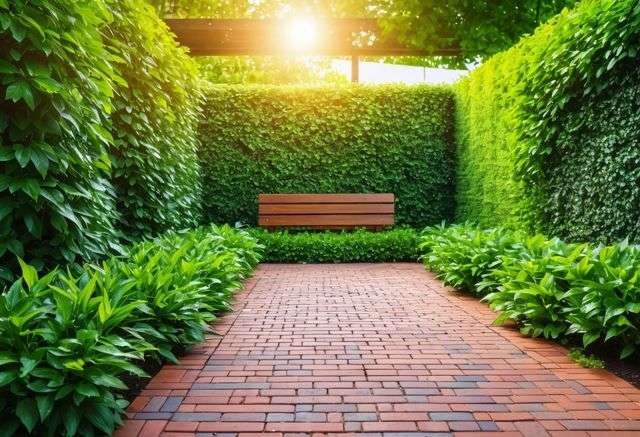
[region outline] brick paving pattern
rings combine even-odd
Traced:
[[[568,360],[566,349],[553,343],[522,337],[514,327],[495,327],[490,324],[496,315],[475,299],[450,291],[418,264],[344,264],[340,265],[262,265],[235,300],[235,311],[220,319],[215,328],[223,336],[214,336],[181,360],[179,365],[164,366],[130,407],[129,418],[116,435],[147,437],[221,436],[225,437],[357,435],[374,437],[435,436],[640,436],[640,391],[605,370],[584,369]]]

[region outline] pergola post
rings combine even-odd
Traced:
[[[353,83],[358,83],[359,81],[359,56],[357,55],[352,55],[351,62],[351,79]]]

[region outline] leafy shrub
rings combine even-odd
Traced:
[[[204,212],[208,221],[234,223],[238,221],[257,224],[257,194],[272,192],[330,193],[341,192],[394,192],[397,199],[396,211],[398,223],[419,226],[437,223],[450,218],[453,212],[453,194],[452,127],[453,101],[451,92],[448,88],[384,86],[377,87],[229,86],[212,86],[205,91],[204,118],[200,130],[201,150],[200,154],[204,185]]]
[[[492,308],[502,313],[497,322],[512,320],[519,322],[522,326],[522,332],[529,335],[557,339],[566,335],[570,325],[569,316],[572,310],[581,303],[567,292],[571,286],[571,282],[567,276],[568,272],[575,269],[577,263],[587,255],[587,245],[568,245],[556,239],[548,240],[541,236],[528,237],[518,251],[514,251],[501,257],[500,266],[488,275],[487,282],[492,285],[497,285],[497,292],[489,294],[484,298],[491,304]],[[479,287],[485,289],[489,288],[486,282]]]
[[[73,261],[77,256],[88,258],[104,255],[110,248],[108,242],[113,240],[115,213],[113,202],[113,189],[108,179],[110,163],[104,148],[112,139],[106,128],[111,107],[111,83],[115,78],[110,55],[103,46],[98,29],[107,23],[109,15],[103,1],[71,0],[13,0],[0,2],[0,37],[3,47],[0,63],[0,205],[0,261],[3,278],[9,278],[11,270],[18,271],[16,256],[26,257],[29,262],[37,266]]]
[[[399,228],[378,232],[372,232],[364,230],[333,232],[293,232],[284,231],[270,232],[259,229],[254,229],[250,232],[264,247],[264,262],[300,263],[375,262],[402,261],[415,261],[418,257],[418,234],[415,230],[408,228]]]
[[[459,289],[474,292],[482,292],[476,285],[481,282],[484,276],[499,265],[501,255],[517,242],[516,237],[503,229],[482,229],[472,225],[468,224],[446,227],[442,226],[427,228],[423,234],[419,247],[425,253],[421,258],[427,267],[438,274],[445,284],[453,286]]]
[[[133,282],[132,289],[137,298],[147,303],[136,311],[137,321],[128,331],[133,336],[140,336],[156,346],[159,355],[171,361],[175,361],[172,350],[179,346],[187,346],[204,341],[205,327],[215,319],[214,314],[229,309],[228,303],[233,292],[240,287],[240,280],[253,270],[258,260],[256,242],[245,233],[226,227],[213,227],[182,233],[170,233],[160,239],[136,244],[123,259],[113,259],[105,264],[105,270],[115,272],[124,280]]]
[[[100,267],[88,265],[75,272],[53,271],[40,278],[34,268],[22,262],[23,276],[0,296],[0,420],[3,424],[3,435],[93,435],[97,432],[111,434],[118,424],[127,402],[122,399],[122,391],[127,389],[121,378],[129,374],[145,376],[139,366],[145,358],[160,357],[175,361],[173,350],[201,340],[207,323],[214,319],[217,311],[226,309],[230,296],[257,263],[259,245],[245,233],[225,228],[212,227],[185,233],[171,233],[153,242],[142,242],[132,247],[128,256],[108,259]]]
[[[458,123],[458,219],[476,221],[485,226],[503,225],[515,228],[536,229],[576,241],[596,240],[613,241],[630,236],[637,238],[640,176],[637,171],[639,134],[634,124],[638,111],[638,46],[640,42],[640,5],[634,0],[584,0],[572,10],[565,10],[511,49],[494,57],[475,71],[457,87]]]
[[[200,179],[197,155],[197,130],[199,95],[196,64],[177,44],[164,23],[147,2],[136,0],[106,0],[114,20],[102,30],[108,50],[116,56],[114,66],[123,80],[114,85],[112,124],[113,144],[110,150],[113,167],[112,181],[116,188],[117,205],[121,216],[121,228],[131,236],[154,235],[169,229],[181,229],[197,225],[200,219]]]
[[[511,320],[518,322],[525,334],[562,340],[581,338],[584,348],[598,342],[612,342],[620,349],[622,358],[635,354],[640,346],[640,247],[623,242],[608,246],[595,246],[588,244],[568,244],[558,239],[548,239],[541,235],[528,237],[502,229],[482,230],[470,225],[447,228],[431,228],[422,238],[421,248],[427,252],[423,257],[425,264],[454,286],[483,295],[492,308],[501,312],[495,323]]]

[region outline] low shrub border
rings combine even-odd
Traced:
[[[40,277],[34,268],[21,261],[22,277],[0,296],[0,421],[3,425],[2,435],[80,435],[111,434],[119,424],[127,403],[121,395],[127,388],[121,379],[128,375],[146,376],[139,366],[143,360],[151,358],[176,361],[173,350],[202,341],[205,331],[217,312],[226,309],[233,293],[257,264],[259,245],[246,232],[213,226],[193,231],[168,234],[154,241],[144,241],[131,247],[126,256],[109,258],[100,266],[93,265],[54,271]]]
[[[584,348],[596,342],[612,342],[620,352],[621,358],[629,357],[636,352],[640,344],[640,247],[631,245],[624,241],[613,245],[569,244],[557,239],[549,239],[541,235],[527,236],[502,229],[483,230],[470,224],[448,227],[428,228],[421,240],[424,264],[448,284],[479,294],[493,309],[501,312],[495,323],[512,320],[520,324],[524,334],[565,341],[580,337]]]
[[[264,246],[264,261],[278,263],[336,263],[359,262],[415,261],[418,257],[418,231],[411,228],[396,228],[379,232],[372,232],[365,230],[334,232],[306,232],[284,231],[270,232],[260,229],[253,229],[249,232]]]

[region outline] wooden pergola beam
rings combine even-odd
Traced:
[[[275,55],[288,55],[292,54],[338,56],[454,56],[461,52],[455,44],[429,51],[410,48],[398,42],[382,37],[382,33],[375,19],[330,19],[318,21],[318,40],[316,44],[294,51],[291,46],[290,22],[281,20],[233,19],[167,19],[166,22],[181,44],[189,48],[192,55],[197,56]]]

